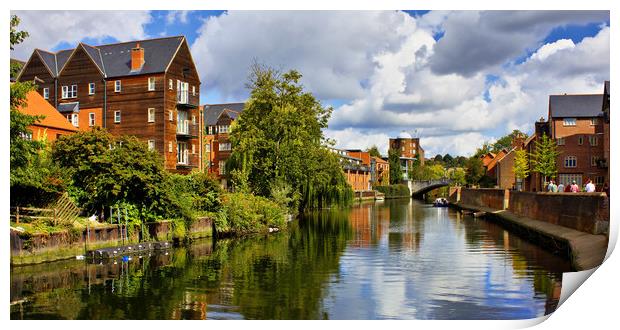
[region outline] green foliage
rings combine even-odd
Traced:
[[[260,196],[269,197],[275,181],[284,181],[289,183],[292,188],[289,196],[293,202],[296,195],[301,197],[300,209],[347,199],[347,184],[337,159],[331,155],[325,145],[327,141],[324,137],[322,131],[326,127],[333,108],[324,108],[313,95],[305,91],[300,83],[301,74],[294,70],[284,73],[256,64],[252,66],[248,86],[251,90],[250,97],[243,111],[231,127],[230,137],[233,151],[227,163],[227,171],[230,175],[232,185],[237,192],[251,192]]]
[[[392,184],[394,185],[384,186],[378,186],[374,187],[374,189],[384,194],[386,199],[387,198],[388,198],[411,197],[411,192],[406,184]]]
[[[22,42],[25,38],[29,36],[29,33],[25,31],[18,31],[17,26],[19,25],[20,19],[15,15],[11,15],[10,22],[10,50],[14,50],[14,46]],[[17,75],[21,69],[21,63],[11,61],[10,66],[10,76],[13,77],[17,76]]]
[[[535,149],[533,154],[531,155],[532,159],[532,171],[539,173],[542,175],[545,181],[550,177],[554,177],[557,173],[557,166],[556,161],[557,157],[560,153],[557,149],[556,142],[552,139],[548,138],[544,133],[540,141],[535,141]]]
[[[284,228],[285,224],[285,214],[283,208],[274,202],[266,198],[250,194],[238,193],[224,194],[222,206],[218,214],[215,218],[216,231],[221,234],[226,234],[243,235],[261,232],[266,232],[271,227]]]
[[[466,172],[465,179],[468,184],[478,184],[481,179],[485,174],[485,170],[483,166],[482,161],[476,154],[468,159],[465,165],[466,167]]]
[[[367,149],[366,152],[369,152],[370,156],[373,157],[377,157],[381,158],[381,155],[379,151],[377,146],[375,145],[373,145],[373,146]]]
[[[519,130],[515,129],[511,133],[501,137],[493,144],[490,151],[494,153],[497,153],[503,149],[509,150],[512,149],[512,144],[513,140],[519,136],[525,136],[525,133],[524,133]]]
[[[157,153],[149,150],[146,144],[135,137],[124,137],[116,138],[103,129],[97,128],[88,132],[80,132],[72,135],[60,137],[54,145],[53,150],[53,158],[71,176],[73,189],[71,192],[81,206],[90,212],[99,211],[113,205],[125,202],[150,211],[154,211],[161,214],[169,210],[165,202],[171,196],[166,196],[163,185],[166,174],[163,169],[161,156]]]
[[[418,161],[415,161],[410,171],[410,179],[415,180],[435,180],[444,178],[446,175],[446,170],[441,163],[437,163],[429,165],[420,165]]]
[[[459,186],[464,185],[467,183],[466,178],[466,171],[462,168],[455,168],[450,172],[449,176],[452,181],[453,184]]]
[[[515,156],[513,170],[517,179],[521,179],[526,178],[529,174],[529,164],[526,150],[520,149],[515,151]]]
[[[401,166],[400,161],[400,151],[396,149],[389,149],[388,154],[389,170],[390,184],[394,185],[395,184],[399,184],[402,180],[403,175]]]

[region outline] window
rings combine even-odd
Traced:
[[[183,82],[179,80],[177,80],[177,103],[184,104],[188,104],[189,89],[189,85],[187,82]]]
[[[600,186],[601,186],[605,183],[604,182],[605,177],[603,176],[596,176],[595,179],[595,185]]]
[[[194,124],[195,126],[196,122],[196,116],[194,115],[192,115],[192,124]]]
[[[567,168],[574,168],[576,167],[577,157],[575,156],[567,156],[566,158],[565,156],[564,167]]]
[[[591,146],[596,146],[598,145],[598,141],[597,136],[589,136],[589,142]]]
[[[578,145],[583,145],[583,136],[579,136],[578,139]]]
[[[71,122],[73,126],[78,127],[79,127],[79,115],[76,113],[72,114],[71,115]]]
[[[151,150],[155,150],[155,140],[148,140],[148,149]]]
[[[188,115],[187,111],[177,111],[177,133],[185,134],[189,134]]]
[[[91,127],[95,126],[95,113],[89,113],[89,126]]]
[[[563,137],[561,138],[557,138],[557,145],[565,145],[565,138]]]
[[[151,122],[155,122],[155,109],[153,108],[148,108],[148,122],[153,123]]]
[[[95,93],[95,83],[89,83],[89,95],[94,95]]]
[[[213,128],[214,127],[210,126],[208,128],[208,134],[211,135],[213,134]]]
[[[558,182],[564,184],[565,187],[569,187],[574,180],[578,186],[582,186],[582,175],[580,174],[559,174],[558,177]]]
[[[173,121],[173,112],[171,109],[169,112],[169,121]]]
[[[229,131],[229,126],[227,125],[220,125],[219,128],[219,133],[228,133]]]
[[[185,142],[178,142],[177,145],[177,163],[182,164],[188,164],[188,154],[187,143]]]
[[[209,143],[208,142],[205,146],[205,150],[207,153],[211,152],[211,144]]]
[[[117,92],[121,92],[121,80],[116,80],[115,83],[114,91]]]
[[[219,151],[230,151],[231,149],[231,143],[227,142],[226,143],[222,142],[220,143],[219,144]]]
[[[63,99],[68,98],[76,98],[77,96],[77,85],[73,85],[69,86],[62,86],[62,97]]]
[[[169,142],[168,147],[168,152],[171,153],[173,152],[173,147],[172,142]]]
[[[49,99],[49,88],[44,88],[43,91],[43,95],[44,99]]]
[[[590,121],[590,125],[592,126],[596,126],[598,123],[598,118],[591,118]]]
[[[191,153],[193,154],[197,153],[195,151],[195,144],[192,144],[192,146]]]
[[[121,121],[121,111],[114,111],[114,123],[120,123]]]
[[[168,84],[169,90],[173,90],[173,80],[171,79],[169,79],[169,83]]]
[[[148,91],[154,91],[155,89],[155,78],[153,77],[149,77],[148,80]]]
[[[597,165],[599,158],[598,156],[591,156],[591,166],[593,167],[597,166]]]
[[[192,95],[195,96],[196,96],[196,90],[195,86],[192,86]]]
[[[224,175],[225,173],[225,166],[226,162],[222,160],[220,160],[218,164],[219,173],[220,175]]]
[[[576,126],[576,118],[564,118],[563,123],[564,126]]]

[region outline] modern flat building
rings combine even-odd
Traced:
[[[413,138],[409,133],[402,131],[397,138],[389,138],[389,148],[392,149],[399,150],[400,154],[400,159],[403,175],[403,180],[409,180],[409,169],[413,167],[413,161],[418,160],[420,165],[424,165],[425,158],[424,157],[424,149],[420,145],[419,138]]]
[[[81,130],[87,130],[98,125],[115,135],[134,135],[148,144],[149,148],[156,150],[163,156],[165,169],[175,172],[185,173],[202,168],[202,118],[199,103],[200,80],[186,38],[182,36],[171,37],[92,46],[80,42],[76,48],[52,52],[35,49],[17,77],[17,81],[32,81],[38,86],[37,91],[73,125]]]
[[[330,148],[330,150],[338,155],[340,159],[340,163],[344,172],[347,181],[351,186],[355,192],[366,191],[371,190],[370,179],[370,158],[369,153],[356,150],[351,152],[344,150]],[[362,157],[360,158],[352,156],[351,153]],[[364,159],[368,160],[367,164],[364,163]]]
[[[44,140],[51,143],[61,136],[72,134],[78,131],[78,129],[72,125],[52,106],[38,93],[36,91],[32,91],[27,94],[24,106],[18,108],[17,110],[28,115],[35,116],[43,116],[44,118],[39,120],[27,128],[31,131],[31,135],[27,138],[34,140]]]
[[[245,103],[229,103],[225,104],[212,104],[204,105],[204,118],[206,134],[205,137],[205,160],[208,162],[206,167],[209,173],[213,173],[221,179],[224,186],[227,186],[225,166],[228,159],[232,151],[232,146],[229,137],[230,126],[244,109]]]

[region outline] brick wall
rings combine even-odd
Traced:
[[[501,210],[505,208],[505,200],[507,200],[508,191],[503,189],[476,189],[462,188],[460,196],[461,197],[460,202],[468,205],[486,207]]]
[[[526,217],[559,225],[594,234],[601,234],[607,231],[609,224],[609,199],[604,193],[568,193],[564,194],[552,193],[511,192],[509,199],[509,205],[508,210],[518,216]]]

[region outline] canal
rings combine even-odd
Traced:
[[[404,199],[358,205],[347,210],[320,210],[293,222],[288,232],[231,240],[198,240],[189,245],[172,249],[165,253],[99,264],[70,260],[11,269],[11,319],[418,319],[520,319],[537,317],[551,312],[556,308],[560,294],[562,273],[571,270],[568,260],[548,252],[485,220],[462,215],[455,210],[433,207],[415,200]]]

